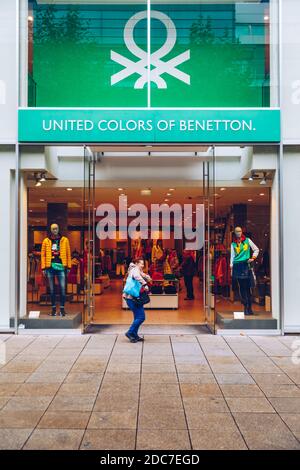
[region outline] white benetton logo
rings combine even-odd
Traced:
[[[157,85],[158,88],[163,89],[167,88],[167,82],[160,76],[164,73],[166,73],[189,85],[190,85],[190,75],[177,69],[177,66],[190,59],[190,49],[165,62],[160,59],[170,53],[175,45],[177,36],[176,28],[173,21],[165,14],[161,12],[153,10],[151,13],[151,17],[162,22],[166,28],[167,34],[166,40],[162,47],[150,54],[150,64],[152,68],[149,73],[149,80]],[[139,47],[134,40],[133,33],[136,24],[147,17],[147,11],[143,11],[133,15],[126,24],[124,30],[124,41],[128,50],[139,59],[136,63],[111,49],[111,59],[125,68],[111,76],[111,86],[136,73],[141,76],[135,82],[134,88],[141,89],[147,84],[148,76],[147,65],[148,67],[147,52]]]

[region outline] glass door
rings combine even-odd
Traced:
[[[95,265],[94,261],[95,257],[95,157],[89,146],[84,146],[84,205],[83,217],[84,233],[83,240],[84,262],[84,303],[82,327],[84,333],[93,320],[95,305],[94,287],[95,283]]]
[[[203,269],[204,273],[203,286],[204,307],[206,324],[211,332],[215,334],[215,306],[214,283],[214,234],[215,212],[215,148],[213,145],[209,150],[209,157],[203,163],[203,196],[205,219],[204,236],[204,246]]]

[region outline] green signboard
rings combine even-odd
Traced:
[[[30,34],[29,87],[29,107],[210,107],[270,107],[269,26],[268,1],[260,2],[173,2],[169,1],[151,2],[150,23],[147,22],[147,1],[138,2],[92,2],[60,3],[33,2],[33,28]]]
[[[262,142],[271,143],[280,141],[280,111],[276,109],[228,109],[160,108],[124,109],[118,108],[112,109],[98,108],[34,109],[19,109],[19,142],[63,143],[188,143],[248,143]]]

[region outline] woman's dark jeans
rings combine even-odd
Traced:
[[[134,337],[138,337],[138,330],[141,325],[145,320],[145,315],[144,306],[142,305],[138,305],[131,299],[126,299],[126,302],[129,308],[133,313],[134,319],[128,331],[128,334]]]

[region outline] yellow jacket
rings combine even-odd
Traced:
[[[51,267],[52,257],[52,243],[51,239],[47,237],[43,241],[41,251],[41,270],[46,269]],[[71,257],[70,246],[68,238],[62,236],[60,240],[60,256],[62,263],[64,267],[70,269],[71,267]]]

